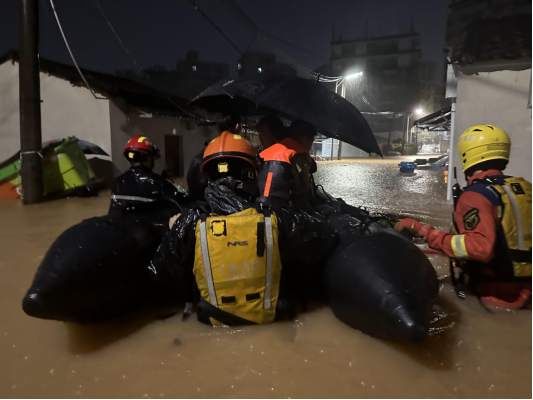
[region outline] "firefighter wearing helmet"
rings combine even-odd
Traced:
[[[280,317],[281,302],[278,308],[278,300],[280,295],[281,261],[278,244],[278,222],[276,214],[256,209],[258,161],[255,148],[241,135],[225,130],[207,144],[204,150],[201,168],[208,181],[203,197],[208,204],[209,213],[202,212],[195,226],[195,248],[193,270],[195,285],[198,290],[197,316],[200,321],[211,325],[256,324],[269,323]]]
[[[156,224],[166,222],[170,216],[180,211],[181,205],[186,199],[186,191],[174,185],[153,171],[155,160],[160,157],[158,148],[145,136],[138,134],[129,139],[124,149],[123,154],[130,164],[130,168],[113,182],[112,193],[109,214],[116,215],[133,214],[138,217],[146,216]]]
[[[398,231],[407,230],[424,238],[431,248],[442,251],[451,258],[451,275],[458,295],[464,297],[464,291],[467,287],[478,296],[484,305],[491,307],[513,309],[523,308],[529,304],[531,293],[531,183],[520,177],[507,176],[502,173],[509,160],[511,142],[507,133],[502,129],[492,124],[477,124],[466,129],[459,138],[457,146],[467,184],[463,190],[456,188],[453,217],[454,231],[450,234],[410,218],[401,219],[395,227]]]
[[[255,149],[247,139],[240,135],[226,130],[210,141],[204,149],[202,162],[200,166],[203,175],[207,178],[208,182],[223,182],[224,185],[231,185],[233,190],[238,190],[239,194],[251,199],[257,197],[257,176],[258,162]]]
[[[146,136],[139,135],[135,135],[127,141],[123,154],[132,166],[142,166],[147,169],[152,170],[156,159],[160,158],[160,153],[158,147],[151,142]]]

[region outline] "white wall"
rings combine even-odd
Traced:
[[[193,156],[197,154],[203,147],[205,141],[216,134],[214,128],[203,127],[199,127],[190,122],[176,118],[154,115],[150,118],[146,118],[139,116],[134,110],[126,112],[113,101],[110,104],[112,152],[112,158],[114,163],[120,172],[125,171],[129,166],[129,164],[123,155],[123,148],[129,138],[136,134],[141,134],[145,135],[155,144],[160,148],[161,154],[161,159],[156,162],[155,171],[160,172],[164,169],[165,145],[165,135],[176,134],[183,137],[182,141],[183,149],[183,171],[185,175],[188,167]]]
[[[8,61],[0,65],[0,162],[16,153],[20,147],[19,128],[20,124],[19,115],[19,100],[18,69],[18,65]]]
[[[468,126],[478,123],[493,123],[507,131],[512,140],[511,159],[505,173],[510,175],[521,176],[531,181],[531,153],[532,145],[531,110],[528,105],[531,69],[520,71],[499,71],[474,75],[459,75],[457,79],[457,100],[456,107],[454,148],[455,150],[458,137]],[[460,160],[456,157],[455,165],[462,185],[464,181],[461,171]]]
[[[108,100],[95,100],[88,89],[74,86],[69,82],[44,73],[40,73],[41,89],[41,98],[42,138],[43,142],[70,136],[74,136],[94,143],[110,154],[111,150],[110,128]],[[18,77],[18,64],[8,61],[0,65],[0,161],[15,154],[20,148],[19,90]]]
[[[368,153],[354,146],[347,143],[343,142],[341,146],[341,158],[352,158],[369,157]]]

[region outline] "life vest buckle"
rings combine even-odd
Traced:
[[[227,234],[226,225],[226,221],[224,220],[213,220],[210,227],[213,235],[218,237],[219,236],[226,236]]]

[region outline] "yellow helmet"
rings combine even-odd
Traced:
[[[476,124],[466,129],[460,136],[458,140],[458,148],[464,171],[475,165],[490,160],[500,159],[509,160],[510,147],[511,143],[509,136],[504,130],[492,124]]]

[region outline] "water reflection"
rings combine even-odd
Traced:
[[[14,202],[0,204],[0,242],[3,246],[0,255],[0,266],[4,279],[0,279],[0,310],[2,317],[0,340],[0,396],[5,397],[182,397],[193,398],[218,397],[508,397],[531,397],[531,312],[488,313],[481,308],[474,297],[459,301],[447,281],[447,260],[428,253],[445,283],[440,292],[441,306],[448,316],[436,321],[436,326],[447,328],[450,321],[456,323],[442,335],[433,336],[420,345],[402,345],[374,339],[339,322],[327,307],[319,307],[300,314],[294,321],[233,329],[213,329],[198,323],[193,317],[183,322],[180,314],[146,323],[142,318],[121,323],[82,327],[29,318],[20,310],[20,301],[33,276],[37,264],[52,242],[62,231],[85,218],[106,213],[109,197],[103,192],[98,198],[62,200],[26,207]],[[445,227],[449,222],[449,205],[445,202],[443,189],[430,171],[418,171],[414,176],[398,176],[397,162],[366,162],[320,164],[319,179],[332,194],[346,198],[351,204],[366,205],[375,211],[394,211],[432,218],[436,224]]]
[[[412,174],[400,173],[396,161],[369,160],[364,162],[326,163],[320,163],[316,176],[317,183],[322,184],[326,190],[336,197],[341,197],[350,204],[367,207],[371,211],[385,211],[394,214],[414,215],[442,223],[449,218],[450,205],[446,201],[446,188],[441,174],[436,171],[428,170],[417,170]]]

